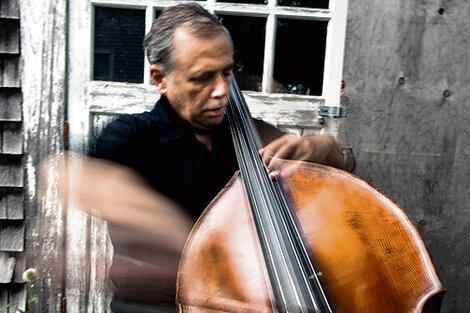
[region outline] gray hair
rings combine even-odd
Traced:
[[[198,37],[207,38],[214,37],[221,34],[225,34],[233,46],[232,40],[228,31],[218,18],[210,13],[197,3],[186,3],[171,7],[165,8],[157,19],[153,24],[149,32],[144,39],[144,48],[146,52],[149,63],[160,65],[163,71],[168,74],[172,71],[177,60],[174,48],[174,34],[176,30],[181,27],[187,28],[190,34]]]

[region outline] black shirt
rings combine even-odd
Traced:
[[[106,127],[91,150],[90,156],[108,160],[127,166],[135,170],[147,180],[155,189],[171,198],[184,207],[191,216],[197,218],[209,203],[225,185],[230,179],[238,168],[227,118],[213,130],[212,151],[208,150],[194,135],[194,128],[188,123],[180,118],[178,114],[174,111],[166,98],[162,96],[152,111],[136,114],[121,116]]]
[[[166,98],[162,96],[152,111],[138,114],[124,115],[111,123],[105,128],[91,149],[90,156],[115,162],[131,168],[146,179],[150,185],[160,192],[182,205],[193,218],[198,218],[204,209],[223,187],[227,184],[238,168],[227,117],[223,119],[222,123],[212,130],[212,151],[208,150],[202,143],[197,140],[194,134],[196,130],[175,112]],[[116,287],[115,298],[121,301],[132,300],[135,293],[140,293],[143,288],[154,290],[153,283],[162,294],[152,294],[145,302],[171,302],[174,297],[174,291],[171,287],[165,292],[157,285],[166,283],[172,286],[176,283],[169,280],[150,281],[136,287],[132,285],[133,279],[128,280],[127,274],[120,272],[119,277],[114,277],[111,270],[111,277]],[[140,255],[135,252],[141,246],[119,241],[119,235],[117,240],[113,238],[115,253],[139,259]],[[255,124],[260,132],[262,142],[266,143],[283,134],[279,130],[268,124],[255,120]],[[120,228],[109,224],[111,237],[113,237],[113,232]]]

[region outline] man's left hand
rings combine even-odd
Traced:
[[[340,144],[335,137],[328,135],[313,135],[301,136],[286,134],[270,143],[262,149],[260,151],[263,161],[269,169],[275,166],[276,159],[285,159],[312,162],[318,163],[335,167],[342,169],[346,168],[343,155],[340,150]]]

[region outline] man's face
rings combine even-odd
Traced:
[[[233,65],[232,46],[226,35],[221,34],[213,38],[200,38],[189,34],[184,27],[176,30],[174,37],[174,46],[176,54],[176,63],[172,72],[162,77],[160,86],[156,83],[158,91],[167,97],[174,110],[185,120],[195,127],[206,130],[211,129],[218,125],[222,120],[228,101],[229,86],[231,82],[231,74]]]

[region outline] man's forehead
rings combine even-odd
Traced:
[[[196,41],[205,42],[215,40],[219,40],[224,37],[227,41],[227,42],[231,44],[231,39],[227,35],[227,34],[222,31],[218,31],[214,30],[214,32],[208,33],[209,32],[203,33],[199,33],[190,26],[185,24],[175,29],[173,37],[173,42],[180,41],[194,40]]]
[[[216,54],[224,54],[224,56],[229,55],[232,57],[233,51],[232,43],[225,33],[221,32],[218,35],[211,37],[195,35],[192,30],[185,27],[180,27],[175,31],[173,40],[176,60],[176,66],[181,61],[190,61],[202,55],[210,56]]]

